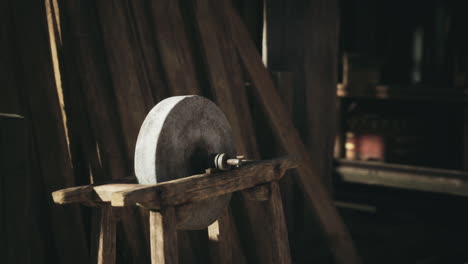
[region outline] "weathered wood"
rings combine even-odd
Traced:
[[[270,196],[268,202],[268,217],[272,223],[270,232],[273,234],[272,246],[273,258],[274,263],[279,263],[284,264],[291,263],[291,259],[288,239],[288,235],[283,209],[280,190],[279,185],[277,181],[270,182]]]
[[[47,34],[46,15],[44,3],[35,1],[11,2],[13,9],[15,29],[16,45],[19,56],[18,61],[21,79],[19,86],[23,94],[27,96],[28,110],[24,113],[31,121],[31,127],[41,171],[35,171],[37,177],[42,177],[46,194],[63,187],[75,186],[75,178],[70,163],[67,141],[65,135],[65,130],[52,68],[50,49]],[[56,250],[53,254],[57,254],[58,261],[62,263],[86,263],[88,259],[88,250],[80,211],[75,206],[59,207],[50,203],[50,211],[44,214],[50,213],[50,228]]]
[[[151,255],[151,264],[176,264],[179,262],[177,238],[176,221],[176,216],[174,207],[169,207],[160,212],[156,211],[150,211],[150,233]]]
[[[136,183],[136,179],[133,177],[127,177],[115,180],[105,183],[98,185],[87,185],[74,187],[58,190],[52,193],[52,196],[55,203],[59,204],[82,203],[92,203],[110,202],[110,196],[113,192],[124,189],[134,187],[131,183]]]
[[[303,222],[302,219],[295,218],[298,210],[303,210],[301,202],[298,202],[298,197],[301,195],[297,185],[297,171],[291,170],[286,173],[290,175],[282,179],[280,183],[284,213],[287,225],[289,237],[294,241],[294,237],[292,237],[297,229],[304,230],[296,225],[298,221]],[[295,103],[295,94],[297,90],[295,83],[295,78],[296,74],[293,72],[280,71],[282,72],[272,72],[272,76],[275,82],[279,94],[283,100],[288,111],[290,117],[297,126],[297,119],[294,118],[294,114],[297,110],[297,106]],[[278,155],[284,155],[285,151],[280,142],[276,141],[277,151],[276,149]],[[268,51],[270,58],[278,59],[278,54],[272,54],[276,51]],[[274,32],[269,32],[268,36],[275,36]],[[268,21],[275,20],[275,17],[270,17]],[[271,43],[268,47],[276,45]],[[280,63],[278,61],[270,63]]]
[[[231,171],[213,174],[205,174],[197,175],[153,185],[136,185],[135,188],[113,194],[111,202],[113,206],[130,206],[139,203],[143,206],[152,209],[158,209],[165,206],[173,206],[196,201],[229,193],[249,188],[275,180],[279,180],[287,169],[294,167],[293,163],[287,159],[276,159],[276,160],[257,162]]]
[[[332,172],[333,152],[336,134],[337,113],[336,102],[336,96],[338,68],[338,35],[339,19],[338,0],[312,0],[308,5],[306,11],[303,30],[304,40],[303,62],[304,82],[306,105],[307,127],[308,135],[307,140],[310,156],[314,166],[326,187],[330,190],[332,189]]]
[[[411,166],[391,164],[387,164],[380,162],[350,161],[342,159],[337,162],[335,170],[341,181],[349,183],[354,183],[370,185],[385,186],[389,187],[413,190],[448,194],[468,197],[468,173],[461,171],[439,169]]]
[[[218,249],[219,262],[211,262],[214,263],[247,263],[245,256],[245,254],[241,248],[239,248],[240,244],[239,235],[230,207],[226,207],[224,213],[219,217],[218,221],[218,244],[217,251]]]
[[[108,206],[101,209],[100,224],[99,240],[98,245],[97,264],[116,264],[116,220],[114,216],[112,207]]]
[[[115,96],[112,90],[112,83],[105,58],[105,53],[99,29],[96,25],[98,24],[94,2],[71,0],[73,1],[59,1],[62,17],[61,21],[63,30],[63,50],[64,62],[68,64],[75,62],[76,66],[66,66],[77,70],[76,74],[80,76],[81,89],[85,104],[88,110],[90,125],[96,140],[95,148],[99,155],[104,172],[103,178],[99,178],[93,174],[94,182],[102,182],[106,180],[121,178],[130,174],[130,168],[123,144],[123,138],[121,126],[115,102]]]
[[[86,184],[103,177],[103,171],[99,159],[95,143],[93,132],[90,128],[88,110],[84,103],[81,85],[80,76],[76,74],[76,70],[75,54],[68,54],[65,56],[64,52],[73,52],[68,46],[70,43],[67,37],[66,44],[67,48],[63,48],[63,38],[61,32],[61,22],[59,19],[59,8],[56,0],[45,0],[46,7],[49,33],[50,45],[55,77],[58,89],[63,95],[64,108],[62,113],[66,116],[67,134],[73,168],[75,175],[79,175],[76,180],[78,185]]]
[[[160,56],[168,86],[170,90],[170,95],[180,95],[201,94],[201,90],[199,86],[193,57],[193,53],[190,48],[189,41],[179,5],[179,1],[164,0],[158,1],[151,1],[149,9],[153,19],[154,33],[158,46]]]
[[[139,58],[137,58],[139,69],[147,84],[152,90],[152,94],[153,98],[156,103],[168,97],[169,93],[168,88],[162,77],[162,70],[159,64],[160,60],[160,56],[156,48],[156,42],[152,28],[149,5],[149,1],[129,1],[129,13],[130,20],[134,23],[131,23],[133,35],[138,46],[136,51]]]
[[[210,4],[210,0],[197,0],[195,6],[195,15],[202,46],[205,56],[208,73],[213,95],[217,103],[228,119],[233,131],[234,141],[236,145],[237,152],[250,158],[257,159],[259,155],[254,131],[252,125],[252,120],[248,104],[245,88],[241,80],[243,78],[235,51],[228,39],[228,35],[224,33],[220,23],[216,19],[216,15]],[[232,63],[236,64],[237,68],[233,67]],[[228,71],[228,67],[231,67],[232,71]]]
[[[96,196],[92,185],[87,185],[83,186],[73,187],[56,191],[52,193],[53,201],[57,204],[83,203],[98,200]]]
[[[144,84],[137,66],[138,61],[136,60],[134,52],[135,48],[132,40],[127,13],[127,8],[124,1],[96,1],[98,9],[106,55],[107,60],[111,74],[111,77],[116,98],[118,111],[122,124],[122,129],[126,146],[127,159],[132,163],[136,141],[140,127],[147,113],[154,104],[152,96],[151,88]]]
[[[259,201],[266,201],[269,199],[270,195],[270,191],[269,184],[262,184],[264,185],[260,185],[244,190],[243,193],[244,198],[248,200]]]
[[[235,230],[231,230],[232,225],[229,213],[229,207],[226,207],[223,212],[219,217],[218,220],[208,227],[209,246],[209,250],[211,263],[239,263],[234,260],[233,250],[234,243],[232,234],[236,235]]]
[[[321,180],[318,168],[314,167],[314,163],[292,122],[288,117],[286,109],[281,99],[276,91],[271,77],[263,65],[260,57],[255,48],[255,45],[249,37],[248,33],[240,18],[231,5],[229,1],[222,1],[223,5],[217,10],[224,10],[227,23],[232,23],[234,29],[233,36],[233,40],[244,64],[252,79],[256,93],[259,99],[270,119],[274,131],[289,154],[295,159],[299,160],[301,165],[299,169],[302,186],[316,212],[322,226],[327,235],[329,244],[338,263],[360,263],[360,259],[357,254],[349,234],[332,202],[332,200]]]
[[[104,185],[94,186],[94,190],[97,195],[98,195],[99,199],[105,202],[109,202],[111,201],[111,197],[113,193],[123,191],[130,189],[134,187],[134,184],[108,184]]]
[[[112,85],[112,79],[110,74],[106,52],[113,52],[104,49],[101,31],[99,27],[100,23],[97,15],[96,2],[90,1],[72,1],[59,1],[60,6],[63,37],[64,60],[69,68],[76,70],[72,75],[78,75],[82,97],[89,114],[89,121],[92,132],[96,141],[92,146],[97,154],[99,162],[102,168],[102,174],[92,168],[93,183],[102,183],[108,180],[122,178],[130,174],[132,151],[127,151],[123,133],[119,112],[121,109],[117,108],[116,99]],[[143,225],[135,224],[135,213],[125,209],[122,215],[123,227],[126,239],[123,243],[121,255],[126,256],[146,256],[141,250],[146,250],[147,246],[137,246],[142,240],[138,234],[148,233],[136,230]],[[131,250],[131,254],[126,252],[127,248]],[[121,43],[117,49],[126,43]]]
[[[217,12],[213,7],[212,1],[208,0],[200,0],[195,2],[194,11],[202,49],[205,56],[206,66],[213,96],[215,100],[226,115],[232,127],[237,153],[245,155],[250,158],[259,159],[260,155],[245,86],[245,76],[237,53],[230,37],[232,30],[228,24],[222,22],[221,13]],[[240,210],[246,210],[249,224],[252,228],[254,237],[267,237],[268,235],[265,221],[262,212],[262,204],[254,204],[245,202],[237,207]],[[254,241],[249,240],[247,247],[256,247],[259,255],[267,255],[270,250],[262,244],[259,245]],[[247,197],[244,201],[252,198],[249,191],[242,191],[242,195]],[[240,232],[250,232],[245,229]]]

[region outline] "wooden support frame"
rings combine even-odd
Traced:
[[[360,263],[362,262],[352,241],[351,237],[335,207],[329,193],[320,177],[319,168],[315,166],[312,157],[306,147],[292,121],[289,117],[287,109],[277,91],[270,74],[265,68],[247,29],[229,0],[216,1],[218,10],[223,10],[223,16],[225,23],[229,24],[233,30],[232,35],[232,39],[239,55],[248,73],[252,78],[254,90],[262,106],[270,119],[273,130],[288,154],[300,163],[298,170],[302,188],[309,200],[327,237],[327,241],[337,263]]]
[[[166,264],[175,264],[179,263],[177,238],[176,219],[175,207],[169,207],[161,211],[150,211],[150,233],[151,255],[151,263]]]
[[[267,201],[268,215],[273,235],[272,247],[275,255],[273,259],[274,263],[287,264],[291,262],[287,232],[278,182],[288,169],[295,168],[297,164],[286,158],[254,162],[240,168],[225,172],[197,175],[153,185],[145,185],[122,183],[115,183],[74,187],[56,191],[52,195],[55,203],[60,204],[80,203],[86,205],[102,207],[98,255],[98,264],[104,264],[115,263],[115,219],[112,213],[112,208],[138,205],[150,209],[150,229],[151,263],[179,263],[177,248],[177,218],[183,216],[184,210],[190,207],[191,203],[204,199],[239,191],[247,190],[252,193],[252,198]],[[229,252],[229,240],[222,246],[215,249],[218,260],[229,260],[232,256],[232,252]],[[230,227],[226,220],[230,217],[227,209],[220,218],[219,233],[221,239],[226,239],[223,235]]]

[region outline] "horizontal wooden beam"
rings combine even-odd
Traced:
[[[124,178],[110,181],[106,183],[98,185],[97,184],[91,185],[87,185],[74,187],[58,190],[52,193],[53,201],[57,204],[69,204],[73,203],[94,204],[101,203],[110,202],[110,195],[112,191],[119,191],[133,187],[133,184],[127,184],[130,183],[136,183],[136,177],[126,177]]]
[[[254,188],[253,193],[257,188],[255,187],[281,178],[286,170],[297,166],[294,162],[286,158],[281,158],[272,160],[253,162],[235,170],[217,173],[196,175],[176,180],[161,183],[153,185],[146,185],[123,183],[111,183],[99,185],[88,185],[69,188],[56,191],[52,193],[53,199],[55,203],[60,204],[81,203],[87,205],[94,205],[110,203],[114,206],[118,207],[139,205],[151,209],[160,209],[163,205],[175,206],[250,188]],[[126,178],[126,182],[131,182],[135,179]]]
[[[335,169],[335,171],[341,181],[348,183],[356,183],[361,184],[383,186],[404,189],[440,193],[462,196],[468,196],[468,174],[464,172],[451,170],[427,168],[423,167],[389,164],[378,162],[352,161],[346,160],[338,160]]]
[[[64,189],[53,192],[52,195],[53,199],[56,204],[64,204],[79,203],[83,203],[97,200],[97,196],[96,196],[92,185],[84,185],[86,186],[81,186]]]
[[[138,204],[151,209],[158,209],[165,206],[175,206],[225,194],[254,187],[258,185],[280,179],[287,169],[295,167],[295,163],[284,158],[272,160],[256,162],[231,171],[209,174],[196,175],[185,178],[148,186],[139,185],[132,189],[114,193],[111,200],[112,206],[129,206]]]

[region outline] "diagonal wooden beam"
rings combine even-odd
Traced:
[[[328,242],[337,263],[362,263],[357,253],[350,236],[342,220],[333,204],[330,196],[317,173],[317,168],[312,167],[313,162],[293,123],[290,119],[286,108],[276,90],[272,79],[269,73],[265,68],[252,40],[248,32],[241,19],[232,6],[230,0],[225,0],[218,3],[218,10],[223,10],[224,14],[225,22],[231,24],[233,29],[232,38],[243,63],[252,80],[254,88],[258,98],[269,118],[274,131],[278,138],[289,155],[300,163],[299,171],[300,179],[302,183],[301,187],[307,195],[327,236]]]

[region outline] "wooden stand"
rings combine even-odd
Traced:
[[[146,185],[122,183],[112,183],[101,185],[89,185],[63,189],[52,193],[55,204],[62,204],[79,203],[90,206],[98,206],[102,208],[101,213],[100,232],[98,246],[97,263],[104,264],[115,263],[115,220],[112,214],[112,208],[138,205],[150,210],[150,227],[151,263],[178,263],[177,227],[176,223],[190,207],[193,202],[238,191],[244,191],[251,199],[262,200],[268,202],[268,214],[265,219],[271,222],[272,243],[271,250],[275,263],[291,263],[289,246],[278,180],[282,178],[286,170],[295,167],[294,163],[287,159],[277,159],[273,160],[254,162],[237,169],[225,172],[197,175],[153,185]],[[220,263],[232,262],[232,252],[229,252],[229,238],[223,235],[223,223],[228,216],[221,214],[218,224],[219,237],[225,245],[218,248],[218,257]]]

